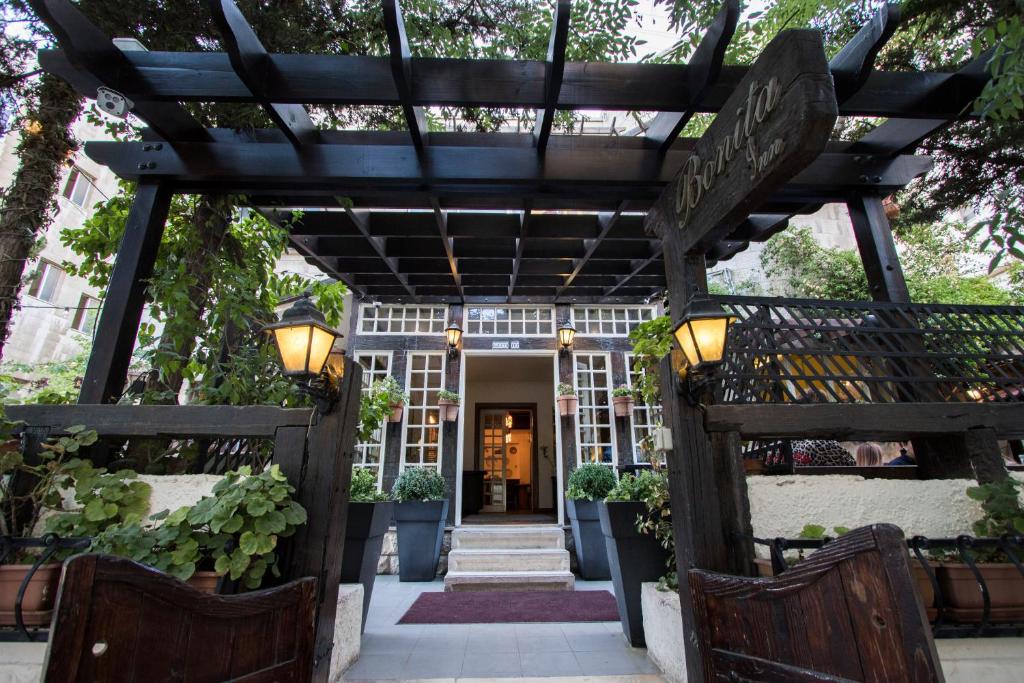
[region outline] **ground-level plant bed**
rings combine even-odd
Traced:
[[[448,509],[447,487],[445,481],[433,468],[419,467],[409,467],[400,474],[392,488],[392,497],[396,502],[394,509],[399,555],[399,581],[432,581],[435,577],[440,559],[440,555]]]
[[[577,558],[580,575],[586,580],[607,580],[611,578],[609,569],[607,548],[601,528],[599,507],[604,505],[603,499],[609,494],[616,484],[615,477],[610,468],[594,463],[586,463],[575,469],[569,477],[566,495],[566,509],[571,525],[575,551]]]

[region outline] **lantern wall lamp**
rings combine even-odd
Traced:
[[[463,331],[457,322],[452,322],[445,330],[448,353],[448,358],[453,358],[457,356],[459,351],[459,345],[462,339]]]
[[[342,336],[327,325],[324,315],[313,304],[308,291],[282,314],[280,321],[266,326],[263,330],[271,334],[279,355],[283,375],[296,381],[301,392],[311,397],[318,410],[324,414],[331,412],[337,401],[344,368],[343,352],[333,350],[334,342]]]
[[[567,354],[572,348],[576,331],[573,324],[570,320],[566,320],[559,324],[557,334],[560,351]]]
[[[685,359],[685,365],[679,370],[680,382],[679,389],[693,405],[700,404],[702,396],[709,384],[713,381],[715,372],[725,361],[727,351],[729,326],[738,319],[726,311],[706,294],[699,294],[691,298],[683,312],[680,323],[674,328],[673,335]]]

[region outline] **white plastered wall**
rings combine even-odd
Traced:
[[[892,523],[901,527],[907,536],[922,535],[933,537],[948,537],[971,532],[971,525],[981,514],[980,505],[966,496],[965,490],[977,483],[965,479],[917,480],[874,479],[845,475],[811,476],[792,475],[788,476],[752,476],[747,478],[753,533],[760,538],[796,537],[806,524],[818,524],[830,530],[837,525],[852,528],[875,523]],[[759,554],[766,557],[768,551],[762,546],[756,546]],[[1014,473],[1015,477],[1024,480],[1024,474]]]

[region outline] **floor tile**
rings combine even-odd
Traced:
[[[582,669],[572,652],[531,652],[521,654],[520,659],[523,676],[576,676],[582,674]]]
[[[415,651],[405,660],[405,664],[402,670],[403,678],[433,678],[458,676],[462,668],[462,655],[439,650],[425,652],[421,651]]]
[[[518,653],[494,653],[467,653],[463,661],[461,675],[478,677],[487,676],[493,676],[520,675],[522,672]]]
[[[351,679],[381,679],[396,678],[402,675],[405,661],[409,656],[397,656],[393,654],[361,654],[356,662],[348,670],[344,676]]]
[[[576,652],[575,655],[584,675],[622,675],[638,673],[658,673],[658,668],[646,657],[646,650],[633,650],[625,648],[604,652]]]
[[[565,636],[571,649],[576,652],[597,652],[620,649],[627,644],[621,633],[609,633],[603,629],[597,632],[578,632],[566,631]]]

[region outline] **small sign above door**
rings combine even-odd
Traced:
[[[520,347],[520,340],[492,340],[492,350],[518,350]]]

